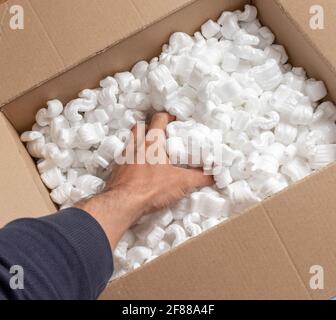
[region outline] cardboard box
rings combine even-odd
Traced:
[[[0,226],[17,217],[43,215],[56,210],[40,180],[34,164],[18,137],[18,133],[31,128],[36,111],[43,106],[47,100],[58,97],[64,102],[74,97],[83,88],[96,87],[100,79],[115,72],[128,69],[139,59],[149,59],[159,53],[161,46],[173,31],[195,32],[208,18],[217,18],[223,10],[241,9],[246,2],[258,6],[261,21],[276,34],[278,43],[285,45],[293,65],[305,67],[311,77],[326,81],[332,99],[336,100],[336,87],[335,24],[332,19],[336,11],[336,2],[332,0],[97,0],[11,0],[0,5],[0,155]],[[243,214],[233,218],[192,239],[127,275],[111,282],[102,294],[101,299],[324,299],[336,295],[336,199],[335,195],[336,175],[336,165],[331,165],[248,210]],[[309,26],[310,6],[317,3],[324,8],[325,26],[324,30],[311,30]],[[14,5],[21,5],[24,10],[24,30],[11,30],[9,23],[12,16],[9,9]],[[322,266],[324,271],[324,290],[313,290],[310,286],[313,265]]]

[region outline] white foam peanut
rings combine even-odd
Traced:
[[[212,20],[211,19],[209,20],[201,26],[201,31],[204,37],[207,39],[214,37],[220,30],[220,25]]]
[[[311,100],[311,101],[316,102],[324,98],[327,94],[327,90],[323,81],[317,81],[313,79],[310,79],[305,82],[305,91]]]
[[[218,218],[221,216],[227,216],[229,213],[229,204],[227,200],[222,197],[218,195],[209,194],[201,192],[196,192],[191,195],[192,207],[192,212],[197,212],[205,217],[213,217]]]
[[[54,189],[63,184],[66,180],[60,169],[56,167],[55,167],[48,170],[41,174],[41,178],[42,180],[49,189]]]
[[[134,268],[135,263],[140,265],[151,257],[152,253],[152,251],[150,248],[142,246],[136,246],[128,250],[127,255],[127,259],[131,265],[132,264]]]

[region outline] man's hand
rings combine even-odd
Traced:
[[[153,117],[145,136],[140,138],[145,140],[144,144],[145,148],[140,151],[139,147],[143,141],[139,141],[138,126],[135,126],[132,131],[134,139],[132,139],[128,147],[132,147],[135,153],[135,160],[141,151],[145,152],[155,144],[156,153],[163,156],[159,164],[152,164],[147,159],[141,164],[135,162],[135,164],[124,164],[114,168],[112,175],[107,184],[104,192],[90,199],[82,201],[75,206],[91,214],[98,221],[104,230],[110,242],[111,248],[114,249],[124,232],[129,228],[143,215],[162,208],[170,206],[190,192],[195,188],[214,184],[212,176],[204,175],[202,170],[196,169],[187,169],[176,167],[169,163],[169,160],[165,151],[165,130],[168,123],[175,119],[167,113],[156,113]],[[156,141],[152,141],[154,136],[150,133],[161,131],[163,138]]]

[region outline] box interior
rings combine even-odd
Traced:
[[[336,177],[336,165],[331,165],[248,210],[242,215],[233,218],[194,238],[125,276],[111,282],[103,293],[101,299],[180,299],[226,299],[244,298],[273,299],[325,299],[335,294],[336,276],[331,270],[336,264],[336,235],[332,226],[336,224],[336,217],[333,213],[336,203],[333,190]],[[246,2],[258,6],[260,20],[276,34],[276,42],[284,45],[289,54],[291,63],[296,66],[303,66],[311,76],[325,81],[331,97],[336,100],[335,71],[306,34],[290,13],[290,2],[286,0],[253,1],[235,0],[185,1],[177,10],[83,62],[44,83],[5,105],[0,114],[0,151],[3,159],[0,166],[1,213],[0,226],[20,216],[36,216],[55,211],[55,207],[49,198],[48,192],[41,182],[33,162],[18,137],[19,133],[31,128],[36,111],[43,106],[48,99],[59,98],[64,102],[74,98],[81,89],[96,87],[104,76],[128,69],[140,59],[149,59],[159,53],[162,45],[173,31],[195,32],[209,18],[216,19],[223,10],[241,9]],[[313,290],[309,287],[310,265],[322,264],[328,279],[324,290]]]

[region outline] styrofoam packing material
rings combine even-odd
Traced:
[[[51,199],[62,207],[66,207],[103,189],[106,180],[113,169],[114,161],[125,150],[133,124],[158,111],[167,111],[176,116],[177,120],[168,124],[166,148],[171,160],[182,166],[189,165],[202,167],[206,173],[214,175],[216,186],[199,189],[188,195],[172,207],[144,216],[123,236],[114,252],[116,271],[115,278],[166,252],[177,245],[226,219],[232,214],[241,212],[245,208],[283,189],[291,183],[300,180],[312,172],[336,160],[336,116],[335,105],[331,102],[318,102],[327,96],[327,89],[322,81],[307,78],[305,69],[288,64],[288,56],[284,47],[274,43],[275,35],[257,19],[257,8],[246,4],[244,11],[224,12],[217,21],[209,20],[201,26],[201,31],[190,36],[182,32],[172,34],[168,43],[162,47],[162,53],[149,62],[140,61],[134,65],[130,72],[119,72],[100,81],[100,88],[82,90],[77,98],[64,105],[56,99],[47,102],[47,107],[38,111],[32,131],[24,132],[21,137],[32,157],[38,159],[37,164],[42,180],[51,191]],[[192,159],[200,149],[205,156],[200,163],[195,164]],[[223,152],[218,155],[214,151],[215,145]]]

